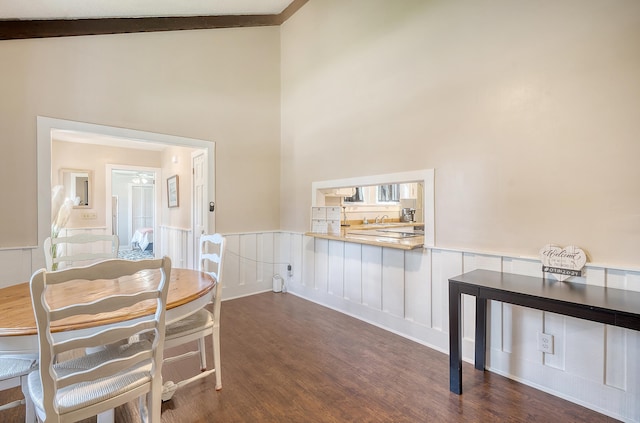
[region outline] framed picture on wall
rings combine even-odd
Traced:
[[[174,175],[167,179],[167,189],[168,207],[170,208],[179,206],[179,192],[178,179],[178,175]]]

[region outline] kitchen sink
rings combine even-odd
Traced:
[[[406,238],[420,236],[424,235],[424,232],[421,233],[405,231],[401,231],[397,229],[373,229],[369,230],[351,230],[346,233],[355,235],[376,237],[399,238]]]

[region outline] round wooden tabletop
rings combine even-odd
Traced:
[[[38,334],[30,294],[29,283],[26,282],[0,289],[0,337],[13,336],[26,336]],[[126,292],[128,288],[135,289],[137,284],[150,284],[157,283],[157,277],[150,275],[143,275],[125,283],[107,280],[69,282],[65,287],[57,291],[48,298],[54,307],[60,307],[70,303],[89,302],[99,294],[103,295],[109,292]],[[210,293],[215,285],[213,278],[207,274],[197,270],[172,268],[171,272],[167,302],[167,311],[194,301]],[[116,314],[104,313],[87,317],[82,319],[66,320],[60,324],[52,326],[52,332],[90,328],[119,321],[133,319],[150,313],[154,311],[153,303],[149,303],[149,307],[141,306]]]

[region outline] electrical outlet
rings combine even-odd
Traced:
[[[294,276],[293,275],[292,265],[291,267],[290,263],[287,267],[288,275],[290,277]]]
[[[553,354],[554,348],[554,339],[553,335],[542,333],[538,333],[537,343],[538,345],[538,350],[544,353]]]

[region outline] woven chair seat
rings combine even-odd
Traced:
[[[211,312],[203,308],[199,310],[195,313],[187,317],[166,326],[165,335],[165,343],[176,335],[183,336],[193,333],[200,332],[213,326],[213,317]]]
[[[81,383],[60,389],[57,395],[57,406],[62,414],[71,411],[115,397],[149,381],[151,374],[151,362],[141,363],[134,367],[111,376]],[[143,339],[142,341],[102,350],[53,365],[62,377],[80,369],[86,369],[110,359],[128,357],[148,348],[149,341]],[[29,376],[29,391],[35,407],[39,409],[43,408],[43,396],[39,372],[32,372]]]
[[[4,357],[0,357],[0,380],[5,380],[10,379],[28,374],[31,371],[37,369],[37,360],[24,358]]]

